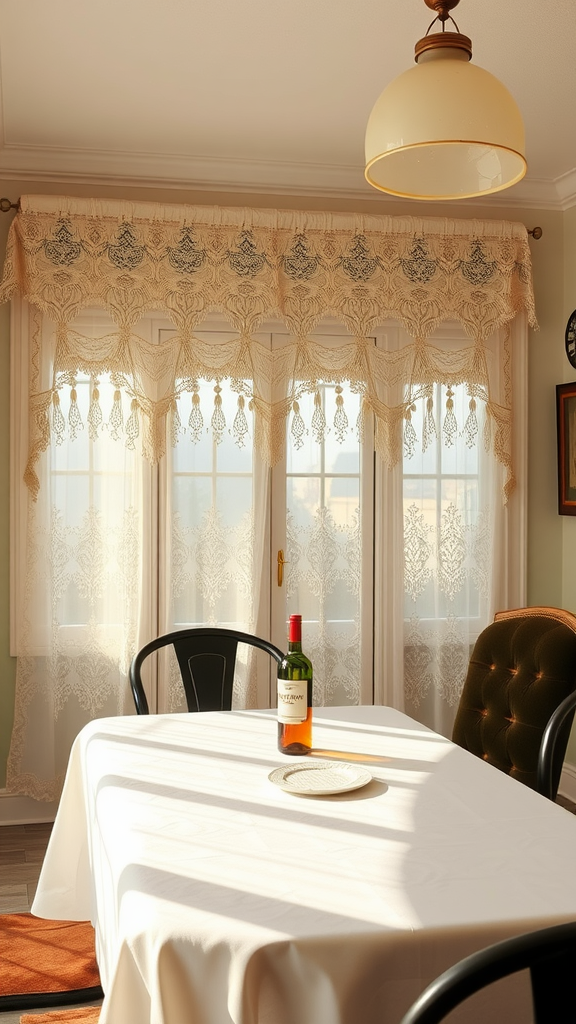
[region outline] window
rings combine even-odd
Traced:
[[[289,418],[285,460],[273,470],[271,573],[273,640],[283,646],[286,617],[292,612],[302,612],[305,648],[314,665],[314,697],[317,704],[336,705],[373,702],[373,648],[374,454],[370,422],[365,424],[363,444],[360,440],[360,396],[351,390],[348,381],[338,385],[318,381],[316,392],[302,395]],[[337,348],[348,335],[327,323],[313,335],[325,348]],[[277,552],[284,551],[286,559],[285,588],[278,586]],[[273,350],[282,344],[282,337],[273,332]]]
[[[27,414],[14,423],[14,457],[13,634],[21,684],[41,718],[46,698],[56,713],[56,734],[77,730],[86,717],[132,711],[125,680],[131,656],[153,635],[200,622],[220,623],[266,635],[283,647],[287,614],[297,610],[304,615],[306,647],[315,667],[317,703],[389,702],[448,733],[473,642],[491,616],[502,587],[494,578],[495,552],[501,551],[511,566],[522,564],[520,529],[514,555],[510,550],[512,504],[502,505],[504,467],[478,443],[485,428],[483,400],[471,399],[468,386],[412,383],[413,402],[404,429],[407,451],[403,463],[390,470],[377,456],[371,416],[364,416],[360,443],[361,397],[345,379],[339,384],[320,379],[294,402],[286,427],[289,436],[284,459],[269,472],[254,451],[255,414],[245,397],[249,381],[227,378],[215,383],[199,376],[169,406],[169,432],[164,457],[155,465],[143,456],[151,441],[122,380],[112,372],[95,376],[87,365],[59,370],[59,390],[49,412],[54,442],[39,463],[40,489],[35,502],[22,482]],[[259,664],[240,660],[236,697],[239,706],[265,706],[275,699],[269,658]],[[137,326],[150,348],[160,398],[172,326],[158,315]],[[176,667],[161,666],[149,682],[152,709],[178,709],[181,690]],[[393,369],[410,339],[394,321],[374,335],[373,343]],[[102,312],[91,311],[74,325],[97,348],[105,346],[110,323]],[[262,351],[280,354],[287,338],[274,324],[258,332]],[[218,341],[224,351],[233,334],[213,321],[197,333],[198,343]],[[434,338],[442,352],[468,343],[460,328],[446,326]],[[22,338],[33,344],[39,330],[35,312],[20,308]],[[339,348],[345,335],[326,323],[316,334],[324,349]],[[285,557],[283,585],[278,586],[278,554]]]

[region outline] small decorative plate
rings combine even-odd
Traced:
[[[280,767],[271,772],[268,777],[271,782],[288,792],[301,795],[328,795],[346,792],[362,787],[372,780],[372,775],[367,769],[349,763],[337,761],[309,760]]]

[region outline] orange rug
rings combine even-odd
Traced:
[[[60,1010],[39,1014],[26,1014],[20,1017],[21,1024],[61,1024],[94,1024],[98,1023],[100,1012],[100,1007],[86,1007]]]
[[[53,993],[90,988],[101,985],[94,950],[94,930],[89,922],[52,921],[36,917],[28,913],[17,914],[0,914],[0,960],[2,967],[0,974],[0,996],[19,994]],[[101,993],[94,992],[92,998],[97,999]]]

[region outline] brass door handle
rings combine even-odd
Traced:
[[[277,581],[278,587],[282,587],[284,573],[283,566],[288,563],[284,558],[284,554],[283,549],[279,549],[277,555]]]

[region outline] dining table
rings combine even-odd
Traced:
[[[430,980],[463,957],[502,938],[576,918],[576,816],[399,711],[382,705],[314,708],[312,752],[305,758],[279,754],[274,710],[256,710],[118,717],[94,720],[81,731],[72,748],[63,791],[32,909],[40,917],[93,921],[103,990],[100,1024],[395,1024]],[[450,1021],[523,1023],[529,1019],[529,988],[521,977],[503,981],[472,998]]]

